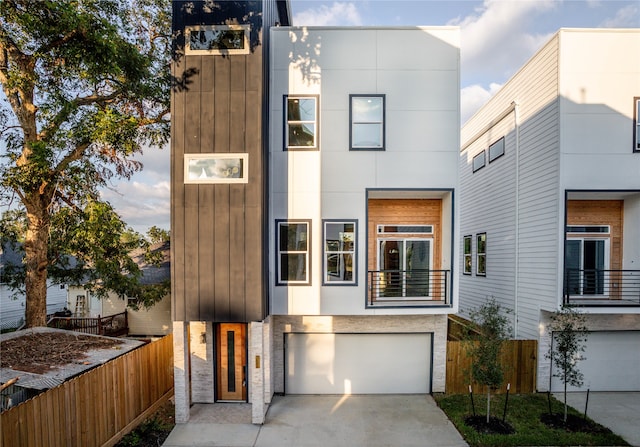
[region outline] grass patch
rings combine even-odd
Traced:
[[[541,420],[542,415],[550,413],[546,394],[509,395],[506,420],[516,431],[512,434],[490,434],[480,433],[465,423],[465,418],[473,413],[470,399],[468,395],[434,395],[436,402],[454,424],[469,445],[473,447],[488,446],[592,446],[629,446],[623,439],[606,428],[588,419],[596,429],[589,432],[573,432],[562,428],[552,428],[544,424]],[[504,409],[505,395],[493,395],[491,404],[492,416],[502,419]],[[486,415],[486,395],[474,395],[476,414]],[[561,402],[551,397],[551,406],[553,413],[562,413],[564,408]],[[568,412],[578,418],[583,416],[571,407]]]

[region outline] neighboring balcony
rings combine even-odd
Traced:
[[[450,304],[450,271],[443,270],[412,269],[414,270],[384,270],[368,271],[368,305],[374,307],[416,307],[445,306]]]
[[[611,307],[640,306],[640,270],[613,270],[591,269],[565,269],[564,301],[565,305],[596,307]]]

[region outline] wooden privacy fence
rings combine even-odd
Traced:
[[[536,392],[537,344],[537,340],[507,340],[502,348],[501,362],[505,373],[503,385],[496,392],[501,393],[506,391],[507,382],[511,384],[510,392],[520,394]],[[456,341],[447,341],[446,390],[447,394],[456,394],[467,393],[470,383],[474,393],[486,393],[484,386],[470,381],[470,374],[472,359],[468,357],[465,344],[470,342]]]
[[[143,346],[87,372],[2,413],[0,419],[2,447],[68,447],[113,446],[127,433],[173,395],[173,347],[172,334]]]

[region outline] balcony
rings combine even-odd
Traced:
[[[564,286],[564,305],[592,307],[627,307],[640,306],[640,270],[612,270],[590,269],[566,269],[565,273]]]
[[[368,271],[368,306],[375,307],[417,307],[446,306],[450,305],[449,289],[450,285],[450,270],[430,270],[414,269],[412,270],[384,270]]]

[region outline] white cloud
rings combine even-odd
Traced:
[[[359,11],[353,2],[334,2],[331,6],[321,5],[320,7],[308,9],[295,14],[293,18],[293,24],[296,26],[324,26],[328,25],[335,26],[361,26],[362,22]]]
[[[618,10],[613,18],[607,18],[598,26],[605,28],[623,28],[625,27],[634,28],[638,27],[640,20],[640,8],[637,4],[632,4]]]
[[[123,181],[108,189],[101,191],[102,199],[111,203],[125,222],[139,232],[144,234],[153,225],[169,230],[170,212],[170,184],[168,179],[157,183],[147,183],[140,181]]]
[[[479,77],[490,77],[496,80],[503,80],[509,77],[549,38],[550,34],[537,34],[526,31],[533,27],[536,17],[553,9],[557,6],[557,2],[551,0],[517,1],[485,0],[482,7],[478,8],[475,13],[462,19],[457,19],[449,23],[461,27],[461,65],[462,73],[471,73]]]
[[[488,90],[477,84],[465,87],[461,89],[461,124],[463,124],[483,105],[503,86],[501,84],[491,83]]]

